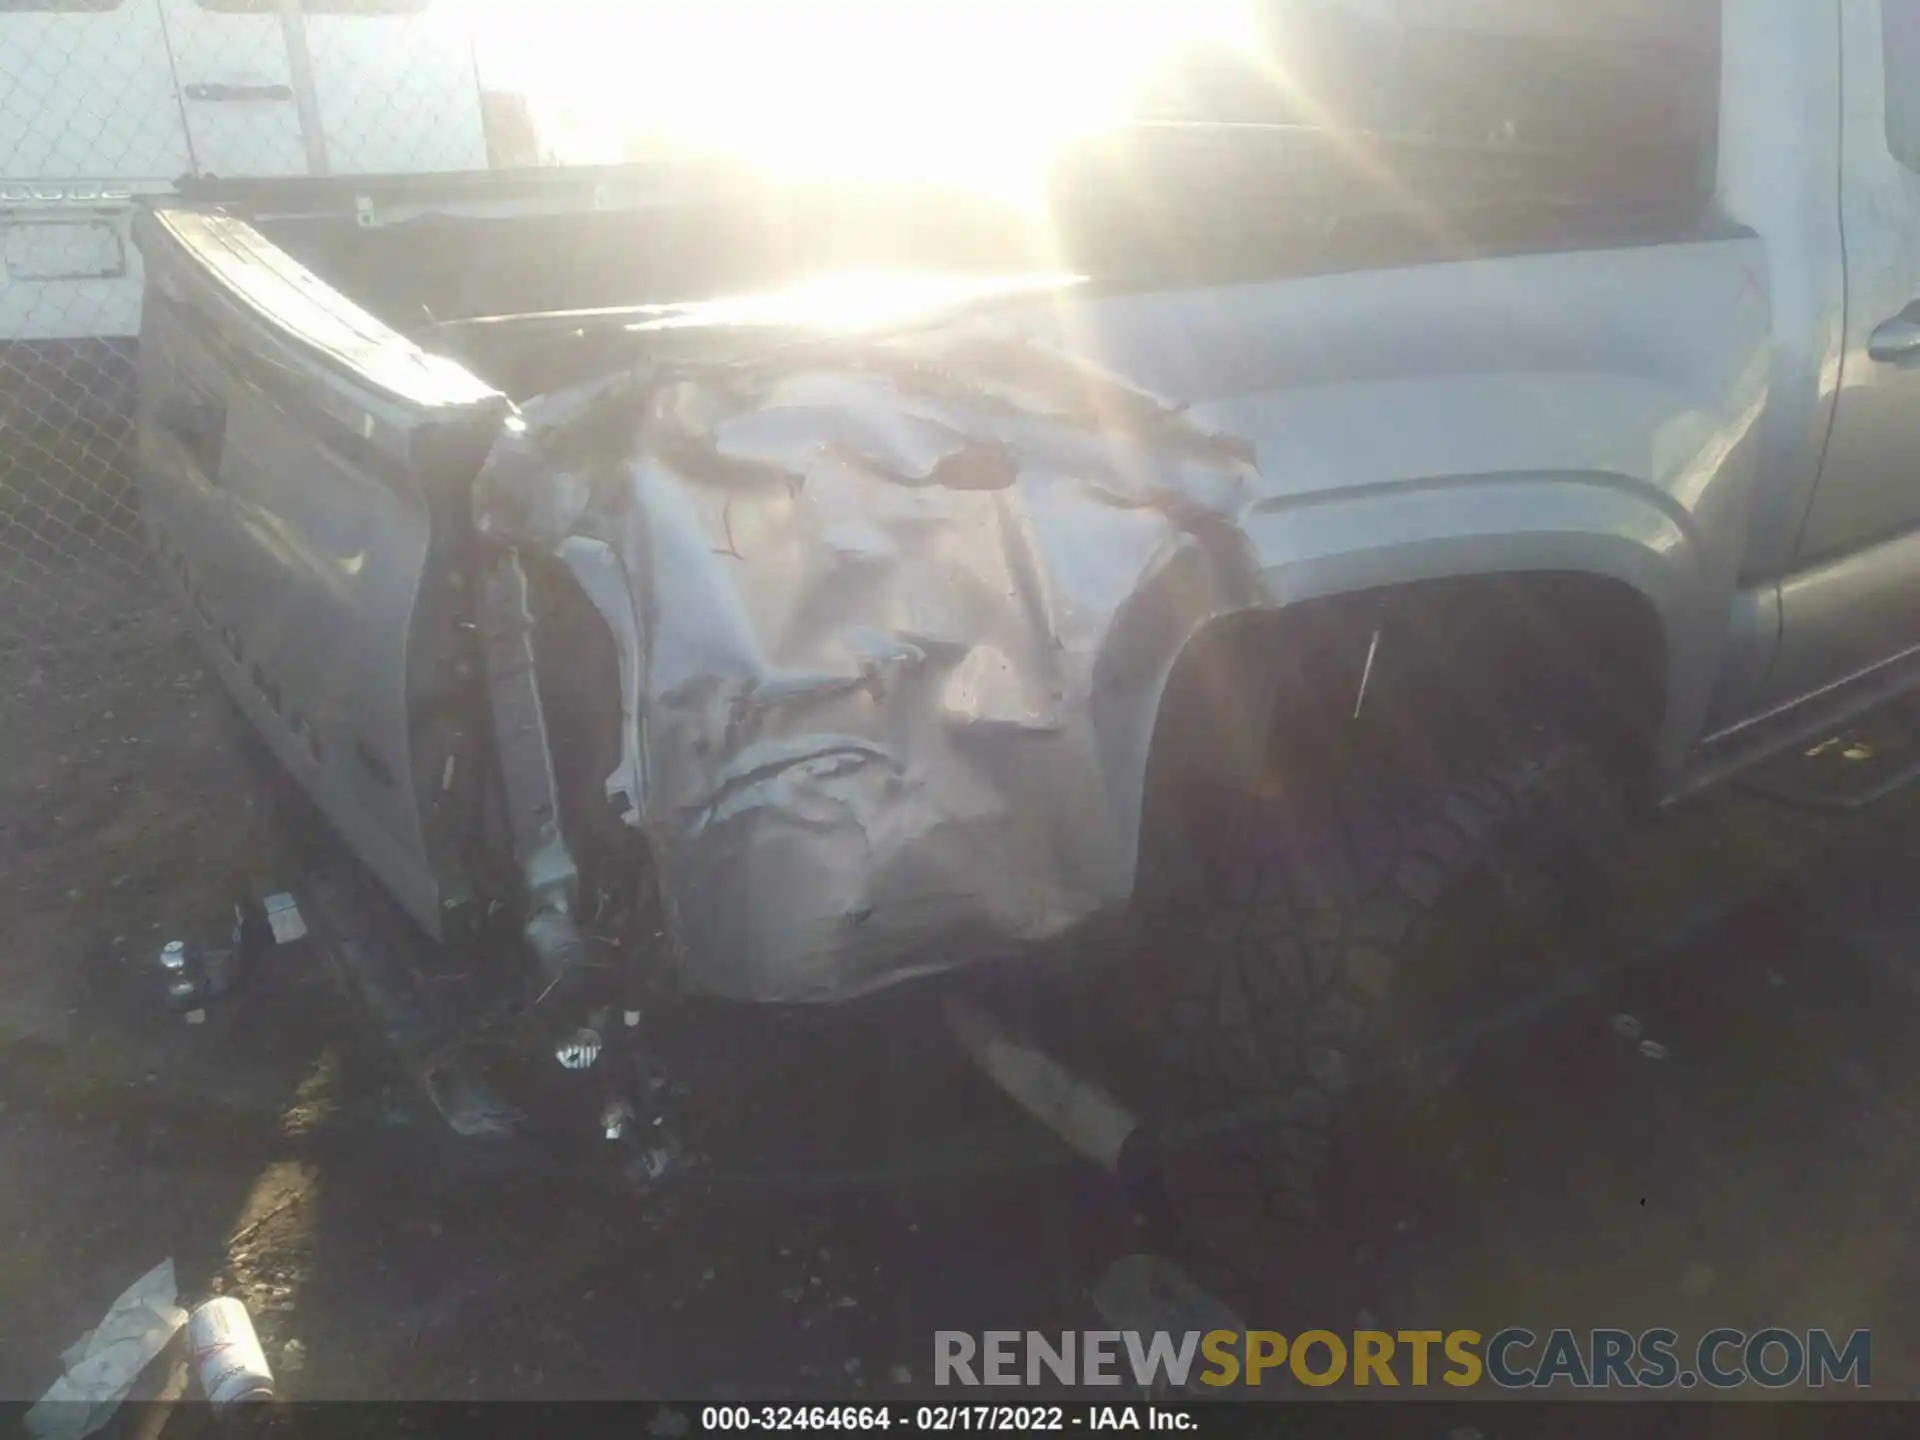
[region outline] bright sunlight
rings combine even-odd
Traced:
[[[866,181],[914,177],[1019,202],[1036,197],[1048,161],[1064,144],[1119,119],[1132,88],[1157,60],[1182,44],[1249,42],[1253,22],[1249,0],[707,0],[471,0],[481,13],[481,64],[489,83],[522,91],[567,161],[598,163],[678,153],[717,153],[795,178]]]

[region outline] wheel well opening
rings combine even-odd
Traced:
[[[1192,793],[1247,788],[1269,792],[1331,784],[1356,763],[1422,767],[1512,743],[1520,727],[1552,726],[1588,744],[1630,797],[1646,796],[1665,699],[1666,651],[1658,616],[1644,598],[1620,581],[1580,573],[1520,573],[1416,583],[1314,600],[1279,610],[1235,613],[1207,627],[1184,648],[1163,695],[1151,755],[1143,839],[1178,821]]]

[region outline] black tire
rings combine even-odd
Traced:
[[[1147,1033],[1154,1084],[1144,1106],[1156,1137],[1162,1193],[1177,1221],[1219,1255],[1254,1255],[1316,1211],[1334,1131],[1353,1115],[1360,1092],[1425,1104],[1476,1039],[1591,975],[1603,920],[1605,856],[1624,839],[1625,809],[1588,748],[1543,729],[1522,737],[1504,758],[1449,761],[1412,776],[1378,764],[1347,775],[1311,801],[1223,797],[1201,806],[1190,841],[1204,850],[1202,890],[1143,915],[1132,1028]]]

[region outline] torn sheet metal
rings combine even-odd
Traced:
[[[1249,602],[1259,588],[1234,518],[1255,475],[1246,445],[1207,433],[1174,406],[1021,338],[988,316],[881,339],[740,347],[743,356],[658,368],[643,382],[601,386],[597,421],[575,391],[534,403],[492,457],[475,490],[481,528],[558,553],[608,622],[621,651],[627,736],[608,794],[651,839],[684,978],[697,990],[751,1000],[834,999],[1060,934],[1130,894],[1142,778],[1159,690],[1182,643],[1207,617]],[[616,443],[607,443],[609,409],[621,417]]]

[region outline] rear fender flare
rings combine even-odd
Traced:
[[[1395,486],[1335,499],[1274,504],[1243,515],[1233,537],[1239,553],[1223,556],[1217,544],[1189,540],[1161,566],[1114,621],[1094,688],[1093,721],[1113,815],[1125,818],[1138,840],[1154,738],[1175,666],[1195,639],[1223,623],[1285,611],[1309,601],[1364,594],[1425,581],[1536,573],[1586,574],[1619,582],[1641,598],[1657,621],[1665,647],[1664,690],[1652,762],[1659,781],[1671,775],[1703,725],[1729,622],[1734,566],[1701,546],[1689,516],[1665,497],[1613,476],[1513,475],[1416,486]],[[1255,713],[1210,717],[1223,728],[1217,753],[1231,753],[1234,726],[1256,730],[1269,716],[1274,695],[1249,686],[1243,702]],[[1196,570],[1207,572],[1202,585],[1219,603],[1205,614],[1192,614]],[[1191,623],[1181,624],[1170,614],[1184,607]]]

